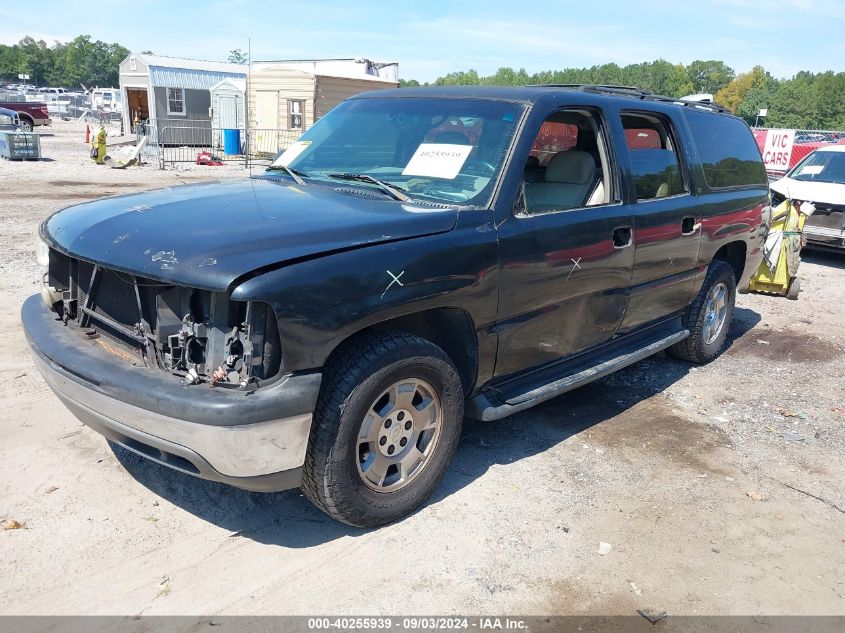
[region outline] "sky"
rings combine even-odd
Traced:
[[[720,59],[740,73],[760,64],[777,77],[789,77],[801,70],[842,72],[845,68],[845,0],[674,0],[565,2],[560,0],[509,1],[505,0],[450,0],[341,2],[337,0],[284,0],[273,2],[246,0],[144,0],[91,2],[39,0],[37,11],[23,11],[13,2],[0,9],[0,43],[12,44],[27,34],[50,43],[84,34],[109,42],[118,42],[135,52],[151,50],[156,54],[225,61],[231,49],[251,47],[253,60],[356,57],[399,62],[400,77],[428,82],[451,71],[474,69],[481,74],[491,74],[504,65],[530,72],[615,62],[622,65],[661,58],[686,64],[696,59]]]

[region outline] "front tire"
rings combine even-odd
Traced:
[[[374,527],[392,522],[409,514],[423,503],[440,483],[454,454],[461,432],[464,399],[461,382],[453,363],[443,351],[428,340],[402,333],[365,335],[347,345],[326,365],[323,387],[317,403],[301,484],[304,494],[319,508],[337,520],[358,527]]]
[[[736,283],[733,268],[727,263],[717,259],[709,265],[701,290],[689,308],[684,318],[685,327],[690,331],[690,336],[669,348],[668,352],[677,358],[698,364],[703,364],[709,362],[718,356],[726,341],[735,309]]]

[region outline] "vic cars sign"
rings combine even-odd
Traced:
[[[775,129],[769,129],[767,133],[762,154],[764,163],[767,170],[774,171],[787,171],[789,168],[791,155],[794,143],[795,135],[795,130]]]

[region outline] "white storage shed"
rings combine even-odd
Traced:
[[[221,129],[245,129],[245,103],[246,81],[242,79],[235,79],[227,78],[211,87],[211,127]]]

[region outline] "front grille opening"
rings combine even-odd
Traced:
[[[158,370],[177,376],[185,386],[204,383],[223,388],[252,390],[277,377],[283,368],[281,344],[276,313],[267,303],[233,301],[224,293],[175,285],[125,273],[52,252],[49,279],[56,282],[56,290],[62,292],[62,300],[56,304],[56,310],[67,325],[83,329],[92,341],[97,340],[112,354],[136,365]]]
[[[93,307],[94,311],[109,318],[118,323],[126,325],[134,325],[140,323],[141,317],[133,278],[124,276],[111,270],[100,268],[97,273],[95,284]]]
[[[133,364],[144,366],[143,351],[143,346],[139,340],[130,336],[124,331],[120,329],[114,328],[105,323],[97,322],[95,328],[87,328],[86,332],[94,332],[110,342],[112,345],[101,344],[104,348],[115,356],[128,360]]]

